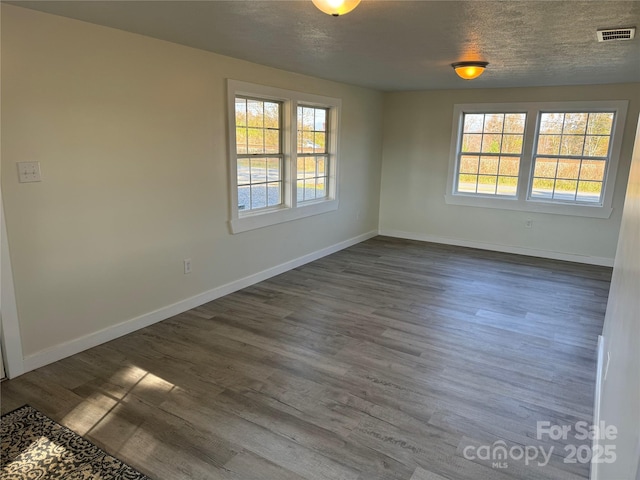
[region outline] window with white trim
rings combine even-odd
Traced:
[[[228,80],[230,174],[231,196],[231,231],[236,233],[331,211],[337,209],[337,152],[340,99],[309,94],[231,80]]]
[[[517,195],[518,176],[522,153],[526,113],[463,113],[461,143],[458,155],[458,161],[457,192],[474,193],[486,195],[513,196]]]
[[[616,173],[628,101],[598,101],[594,102],[574,102],[456,105],[454,109],[449,175],[446,202],[452,204],[607,218],[610,214]]]
[[[274,207],[282,204],[283,164],[281,117],[282,103],[274,101],[268,101],[240,96],[235,96],[235,118],[237,170],[238,210],[257,210],[263,208]]]
[[[327,194],[328,164],[329,158],[327,140],[327,131],[328,109],[302,105],[297,107],[297,202],[305,202],[325,198]]]

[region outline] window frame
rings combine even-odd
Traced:
[[[447,189],[445,199],[446,204],[524,211],[601,218],[609,218],[613,210],[612,205],[625,121],[627,115],[628,101],[624,100],[606,101],[534,102],[475,104],[454,104]],[[531,198],[534,163],[542,113],[559,112],[611,112],[615,112],[611,136],[610,149],[603,182],[602,202],[598,203],[574,203],[562,200]],[[474,193],[458,192],[457,188],[459,148],[461,144],[464,114],[475,113],[526,113],[523,146],[516,193],[514,197]]]
[[[322,131],[315,130],[316,126],[314,121],[314,130],[312,131],[314,139],[314,152],[309,152],[299,151],[300,142],[296,141],[296,159],[303,158],[313,158],[315,163],[315,175],[312,177],[300,176],[298,170],[296,173],[296,183],[303,180],[303,201],[298,199],[298,188],[296,188],[296,201],[305,205],[315,201],[326,199],[329,193],[327,186],[331,172],[330,154],[329,154],[331,139],[328,133],[331,128],[330,108],[324,107],[313,106],[306,104],[298,103],[296,110],[298,114],[301,108],[304,116],[304,109],[324,110],[325,114],[325,129]],[[325,183],[325,195],[321,197],[316,196],[312,199],[306,200],[304,197],[306,194],[306,180],[313,177],[317,190],[317,183],[318,179],[323,178]],[[315,134],[319,132],[323,132],[325,137],[324,144],[324,150],[316,153]],[[324,168],[325,174],[321,176],[318,173],[318,158],[324,158]],[[302,134],[304,139],[304,133],[309,131],[300,128],[298,123],[296,130],[296,135]],[[296,167],[298,163],[296,160]]]
[[[229,174],[230,204],[229,221],[230,229],[233,234],[334,211],[338,209],[338,173],[339,167],[338,157],[340,114],[342,103],[341,99],[289,90],[229,79],[227,79],[227,110]],[[236,142],[236,128],[235,105],[236,96],[247,97],[260,100],[281,102],[282,154],[282,203],[276,206],[244,211],[238,210],[238,192],[237,179],[238,157]],[[327,180],[327,196],[318,199],[301,202],[297,202],[297,105],[327,109],[327,165],[329,174]]]
[[[283,103],[270,100],[262,99],[236,94],[234,100],[234,121],[237,110],[237,105],[235,102],[239,97],[247,101],[259,101],[264,103],[269,102],[278,105],[279,111],[278,120],[279,126],[278,131],[279,153],[268,153],[264,152],[258,153],[249,153],[249,144],[247,143],[247,153],[238,153],[236,147],[236,169],[239,159],[247,159],[250,163],[250,173],[252,169],[251,160],[260,158],[269,159],[278,159],[279,165],[280,177],[277,181],[280,185],[280,202],[272,206],[267,206],[257,209],[252,209],[250,204],[246,212],[260,212],[269,209],[276,209],[281,207],[284,203],[284,170],[283,135]],[[250,175],[249,183],[244,185],[249,187],[250,191],[250,200],[252,196],[251,189],[254,185],[265,184],[266,188],[266,198],[268,204],[268,187],[269,183],[277,183],[268,181],[268,171],[264,182],[253,182]],[[240,187],[236,179],[235,185],[237,194]],[[245,129],[255,128],[246,124]],[[236,123],[235,128],[237,133],[238,127]],[[266,128],[262,127],[263,135]]]

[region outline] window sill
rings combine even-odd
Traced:
[[[231,234],[235,234],[282,223],[334,211],[338,209],[338,199],[331,199],[305,204],[300,204],[295,208],[284,207],[280,209],[253,213],[248,212],[230,221]]]
[[[558,202],[531,200],[522,201],[516,198],[486,198],[473,195],[455,194],[448,194],[444,196],[446,204],[454,205],[511,210],[540,213],[574,216],[598,218],[609,218],[613,210],[611,207],[596,205],[574,205]]]

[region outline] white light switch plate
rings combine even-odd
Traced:
[[[20,183],[37,182],[41,182],[40,163],[38,162],[18,162],[17,165],[18,165],[19,181]]]

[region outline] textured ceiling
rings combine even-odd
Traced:
[[[640,82],[640,30],[634,41],[597,43],[596,29],[636,26],[640,29],[640,1],[484,1],[391,1],[363,0],[359,7],[348,15],[336,18],[320,13],[309,0],[167,1],[31,1],[9,2],[22,6],[112,27],[291,71],[386,91],[455,88],[483,88]],[[491,62],[485,74],[474,82],[458,79],[450,66],[453,61],[474,59]]]

